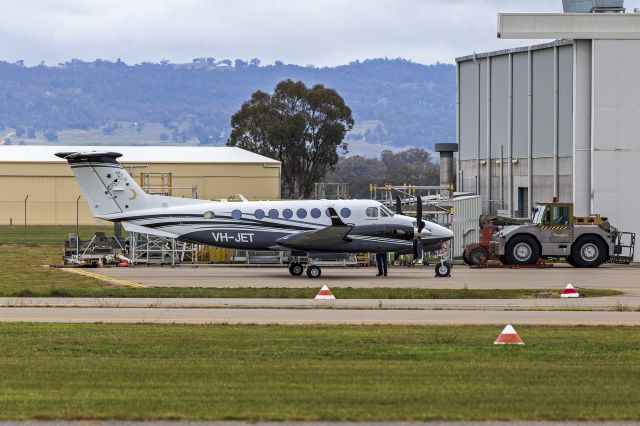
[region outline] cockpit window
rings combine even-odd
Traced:
[[[371,217],[376,218],[378,217],[378,208],[376,207],[368,207],[365,212],[367,217]]]
[[[380,206],[381,214],[383,217],[390,217],[394,215],[394,213],[386,206],[384,205],[382,205]]]

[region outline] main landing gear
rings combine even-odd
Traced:
[[[303,265],[299,262],[292,262],[289,266],[289,271],[292,276],[301,276],[304,271]],[[321,268],[315,265],[311,265],[307,267],[306,272],[307,277],[312,278],[319,278],[321,275]]]
[[[289,271],[292,276],[300,276],[304,272],[304,268],[302,264],[298,262],[294,262],[289,265]]]
[[[435,265],[435,272],[437,277],[450,277],[453,264],[452,262],[447,256],[441,255],[438,261]],[[303,264],[297,261],[296,261],[289,264],[288,270],[292,276],[301,276],[305,270]],[[321,277],[321,268],[316,265],[309,265],[306,269],[306,274],[308,278],[317,278]]]

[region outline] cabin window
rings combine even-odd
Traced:
[[[284,209],[282,214],[285,219],[291,219],[293,215],[293,214],[292,210],[288,209]]]
[[[242,218],[242,212],[240,210],[236,209],[234,210],[233,210],[231,214],[232,218],[237,220]]]
[[[366,209],[366,213],[365,211],[367,217],[371,217],[375,218],[378,217],[378,208],[376,207],[370,207]]]
[[[208,211],[203,214],[203,215],[205,219],[211,219],[215,217],[215,216],[214,212],[210,211]]]
[[[279,212],[275,209],[270,209],[268,214],[270,219],[277,219],[279,215]]]
[[[313,208],[310,213],[312,217],[316,219],[320,217],[321,215],[321,211],[317,208]]]
[[[340,215],[344,218],[349,218],[351,214],[351,210],[348,208],[342,208],[340,212]]]
[[[306,218],[307,214],[307,211],[305,209],[299,208],[296,213],[298,218],[302,219]]]
[[[256,219],[263,219],[265,216],[265,214],[263,210],[261,209],[257,209],[254,214]]]

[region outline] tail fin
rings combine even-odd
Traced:
[[[112,152],[62,152],[55,155],[67,160],[81,188],[83,195],[87,201],[94,216],[102,217],[126,213],[136,210],[159,207],[159,203],[154,198],[158,198],[145,193],[136,182],[123,168],[116,160],[123,154]]]

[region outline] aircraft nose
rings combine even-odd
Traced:
[[[437,233],[443,241],[447,241],[453,238],[455,233],[451,230],[445,227],[438,225],[437,226]]]

